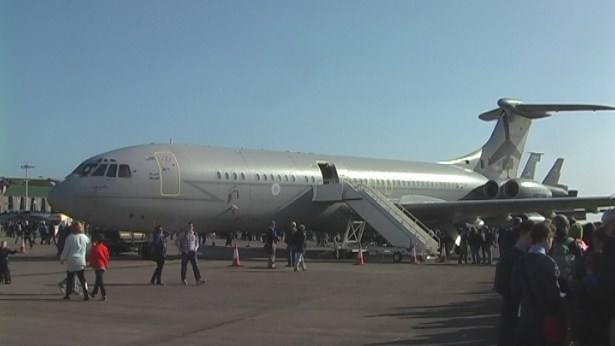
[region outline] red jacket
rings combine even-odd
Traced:
[[[109,253],[107,247],[102,243],[98,243],[92,246],[89,258],[90,265],[95,269],[107,269],[108,267]]]

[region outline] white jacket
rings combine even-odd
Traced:
[[[86,262],[87,254],[89,253],[91,245],[89,238],[85,234],[79,233],[81,234],[70,234],[66,239],[63,251],[60,257],[60,260],[67,263],[67,271],[71,272],[84,270],[86,266]]]

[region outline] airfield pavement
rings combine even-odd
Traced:
[[[499,297],[491,289],[495,266],[458,265],[455,259],[439,265],[432,260],[422,264],[394,263],[390,258],[366,257],[366,266],[354,266],[355,260],[337,260],[324,258],[323,252],[311,253],[307,261],[308,271],[297,272],[285,267],[285,258],[279,258],[277,270],[267,270],[261,247],[239,248],[241,267],[231,267],[232,248],[208,247],[198,264],[207,281],[203,286],[195,286],[192,271],[188,268],[188,286],[182,286],[179,278],[180,262],[176,256],[166,262],[163,275],[166,286],[149,285],[149,280],[155,266],[153,262],[142,260],[135,254],[125,254],[113,257],[104,278],[109,300],[104,302],[95,299],[85,303],[79,295],[68,301],[63,300],[56,284],[65,277],[65,269],[55,257],[55,246],[36,246],[27,253],[11,255],[12,285],[0,285],[0,344],[7,345],[178,345],[454,345],[495,345],[497,336]],[[94,282],[94,272],[89,267],[85,272],[91,289]],[[9,239],[9,248],[17,248]],[[174,248],[168,252],[174,255]]]

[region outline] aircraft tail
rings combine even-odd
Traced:
[[[561,169],[564,161],[564,158],[558,158],[546,176],[542,183],[542,184],[547,185],[554,186],[558,186],[561,173]]]
[[[498,120],[489,140],[480,149],[459,158],[439,163],[446,164],[452,164],[473,170],[492,180],[502,180],[516,178],[522,153],[525,146],[531,125],[531,120],[551,116],[551,112],[568,111],[582,111],[615,110],[614,106],[596,105],[564,104],[525,104],[518,100],[504,98],[499,100],[497,108],[479,115],[480,119],[486,121]]]
[[[531,152],[525,167],[520,177],[522,178],[529,179],[533,180],[535,176],[535,172],[537,163],[538,162],[540,161],[543,154],[539,153]]]

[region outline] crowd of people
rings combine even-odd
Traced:
[[[603,213],[602,222],[582,224],[561,214],[539,223],[514,219],[511,230],[475,229],[460,230],[458,245],[459,263],[468,263],[468,254],[474,264],[492,264],[492,247],[499,246],[500,254],[495,273],[494,288],[502,297],[498,345],[615,345],[615,208]],[[7,236],[15,237],[15,243],[31,241],[31,248],[40,237],[40,244],[57,244],[59,261],[66,264],[66,285],[64,299],[70,299],[77,283],[86,301],[100,293],[103,301],[108,300],[103,278],[108,267],[109,253],[100,234],[94,235],[91,240],[84,233],[84,225],[80,222],[50,228],[43,222],[17,221],[4,226]],[[284,242],[287,251],[286,266],[296,271],[307,270],[304,256],[307,246],[306,226],[293,222],[281,233],[276,228],[276,222],[272,221],[262,238],[270,269],[276,269],[276,250],[279,243]],[[187,266],[190,262],[196,285],[200,285],[206,282],[199,268],[197,257],[199,246],[205,240],[197,233],[194,222],[188,222],[186,229],[176,234],[175,243],[181,255],[180,279],[183,285],[187,285]],[[174,237],[159,224],[153,231],[150,256],[157,264],[149,282],[154,285],[164,285],[162,278],[167,252],[167,242]],[[8,256],[17,252],[8,248],[5,240],[0,245],[0,283],[11,284]],[[95,286],[89,293],[85,270],[88,264],[95,270]]]
[[[538,223],[516,220],[512,233],[516,239],[516,244],[500,249],[500,259],[496,268],[494,288],[502,296],[498,345],[577,345],[606,346],[615,344],[615,208],[603,213],[602,222],[582,225],[563,215],[557,215],[553,219]]]

